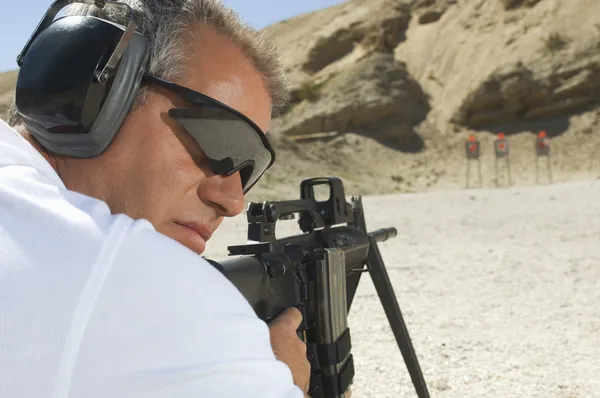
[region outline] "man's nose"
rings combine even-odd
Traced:
[[[232,217],[241,213],[244,208],[244,195],[242,187],[240,173],[237,172],[230,176],[214,175],[207,177],[203,184],[200,184],[198,194],[202,200],[215,208],[220,216],[225,217]]]

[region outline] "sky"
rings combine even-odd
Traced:
[[[17,69],[16,58],[37,25],[52,2],[51,0],[2,0],[9,4],[0,14],[0,72]],[[225,4],[234,9],[255,28],[259,29],[274,23],[294,16],[299,14],[325,8],[344,1],[338,0],[223,0]]]

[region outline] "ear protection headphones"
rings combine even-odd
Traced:
[[[27,129],[43,147],[52,152],[72,157],[87,158],[99,155],[109,146],[127,115],[138,92],[142,77],[146,70],[149,54],[149,46],[144,36],[135,30],[137,26],[133,12],[127,4],[99,0],[56,0],[49,8],[18,57],[17,62],[20,67],[17,81],[15,97],[16,107]],[[93,5],[103,9],[116,8],[124,9],[128,15],[128,25],[124,26],[92,16],[66,16],[53,20],[60,11],[71,3],[83,3]]]

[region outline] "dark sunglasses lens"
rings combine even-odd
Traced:
[[[239,170],[242,178],[242,185],[245,192],[255,184],[272,163],[273,158],[271,153],[265,146],[258,132],[247,122],[231,112],[217,106],[206,105],[195,109],[179,108],[171,109],[168,114],[174,119],[194,138],[208,158],[213,172],[222,175],[231,175]]]

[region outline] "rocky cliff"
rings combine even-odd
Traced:
[[[364,1],[354,0],[315,13],[303,15],[268,28],[268,32],[282,50],[294,92],[294,102],[286,114],[274,123],[274,132],[297,142],[285,162],[276,166],[265,189],[274,190],[285,176],[307,169],[305,174],[331,172],[345,177],[352,190],[358,192],[461,188],[465,182],[464,141],[469,134],[476,134],[483,144],[482,170],[484,186],[506,186],[507,175],[500,170],[497,180],[491,147],[496,133],[504,132],[509,135],[512,185],[535,184],[536,159],[533,150],[534,135],[544,129],[552,139],[552,181],[600,177],[600,2],[596,0],[468,0]],[[540,175],[540,181],[550,181],[549,175]],[[321,137],[318,142],[308,142],[314,137]]]
[[[436,117],[443,126],[449,122],[470,128],[487,129],[499,124],[505,125],[520,121],[547,119],[596,107],[600,94],[600,2],[593,0],[577,0],[566,2],[553,0],[520,1],[472,0],[454,3],[436,23],[423,25],[415,18],[409,28],[409,39],[397,47],[395,55],[406,62],[410,72],[433,98]]]
[[[287,113],[274,122],[272,131],[288,136],[298,136],[320,132],[357,132],[380,140],[394,142],[407,150],[416,152],[422,150],[422,144],[414,132],[414,127],[423,121],[429,109],[428,99],[421,87],[409,74],[406,65],[393,55],[397,45],[405,39],[405,33],[411,18],[411,11],[408,4],[394,0],[373,0],[368,3],[353,1],[312,14],[305,15],[268,28],[267,32],[280,48],[289,48],[283,59],[292,87],[293,103]]]

